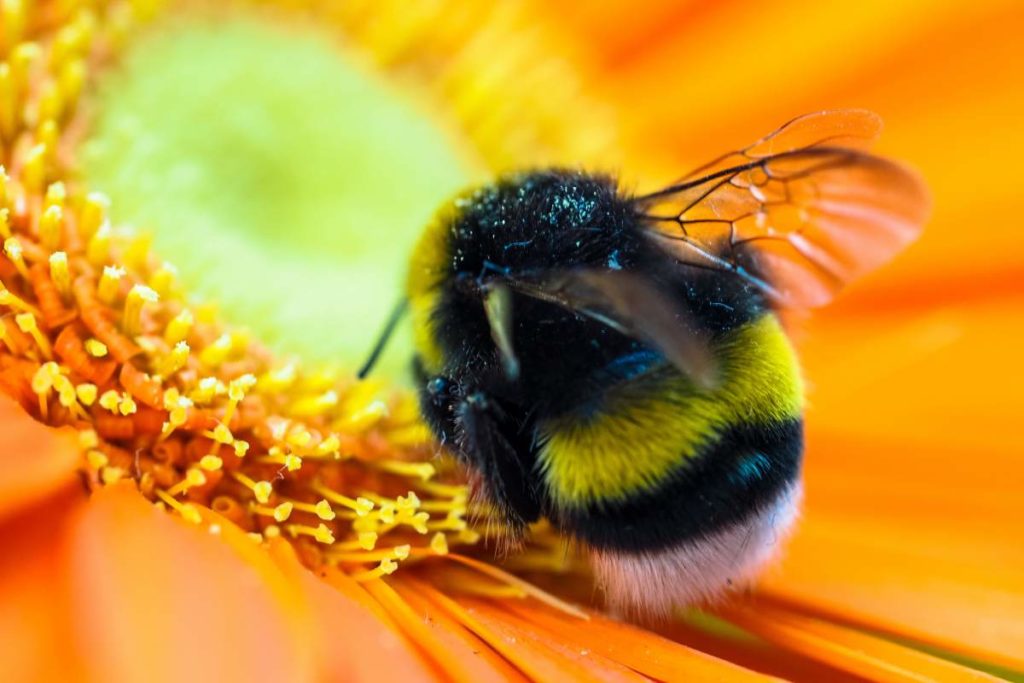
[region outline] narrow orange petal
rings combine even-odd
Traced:
[[[516,622],[524,625],[553,640],[592,652],[623,664],[642,674],[658,680],[723,681],[757,681],[772,680],[767,676],[753,672],[704,653],[666,639],[656,634],[631,625],[615,621],[593,613],[586,622],[525,601],[510,601],[503,604],[503,608],[516,617]]]
[[[610,660],[556,641],[547,640],[535,631],[518,623],[514,617],[496,610],[490,605],[481,601],[467,601],[471,604],[467,608],[426,583],[407,579],[408,585],[433,606],[443,611],[494,649],[530,678],[537,680],[640,680],[634,672]]]
[[[271,545],[271,555],[289,581],[302,593],[304,603],[313,611],[314,637],[321,680],[360,683],[375,683],[381,681],[424,681],[437,679],[437,675],[418,654],[418,650],[405,640],[390,619],[385,620],[365,603],[335,589],[300,563],[291,545],[277,538]]]
[[[722,610],[727,618],[742,627],[783,647],[872,680],[887,683],[909,683],[913,682],[956,683],[996,681],[992,676],[876,637],[822,621],[762,605],[754,607],[733,607]]]
[[[4,551],[0,558],[0,645],[0,660],[3,664],[3,679],[9,683],[81,680],[83,674],[81,657],[84,653],[77,648],[72,624],[67,609],[69,602],[68,549],[71,518],[86,501],[83,489],[75,483],[63,490],[43,499],[0,522],[0,538]]]
[[[473,680],[482,682],[523,681],[528,680],[523,674],[481,639],[466,628],[448,613],[429,602],[420,592],[399,577],[393,577],[391,583],[414,612],[420,615],[425,623],[444,644],[446,652],[463,652],[461,659],[472,671]]]
[[[88,652],[94,680],[137,680],[178,682],[184,680],[276,680],[299,681],[313,680],[312,634],[308,614],[302,613],[300,596],[265,553],[242,555],[212,531],[159,511],[127,484],[99,490],[75,522],[72,556],[74,616],[84,651]]]
[[[73,480],[80,461],[79,453],[73,434],[70,430],[56,430],[39,423],[28,416],[19,404],[6,396],[0,394],[0,519],[35,501],[52,493]]]

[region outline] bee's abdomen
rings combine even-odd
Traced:
[[[737,523],[766,508],[798,480],[802,450],[802,388],[795,356],[775,316],[768,313],[721,336],[713,348],[723,376],[720,385],[712,391],[700,390],[668,364],[657,365],[612,386],[576,411],[538,422],[540,448],[538,460],[554,520],[569,533],[595,547],[623,551],[655,550],[707,535]]]
[[[630,553],[658,551],[719,533],[771,508],[798,481],[803,447],[802,420],[795,418],[773,424],[732,426],[721,433],[658,485],[622,499],[596,500],[580,506],[566,506],[559,509],[559,525],[567,532],[597,549]]]

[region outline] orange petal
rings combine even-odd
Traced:
[[[321,678],[328,681],[375,682],[392,680],[399,681],[424,681],[438,679],[437,673],[419,656],[417,647],[404,639],[396,625],[373,610],[366,603],[332,587],[299,563],[292,546],[282,541],[271,544],[271,555],[291,582],[302,592],[304,600],[311,608],[316,626],[314,634]],[[344,580],[340,575],[336,575],[335,582]],[[353,582],[353,589],[361,590]]]
[[[733,607],[724,610],[724,614],[736,624],[783,647],[870,680],[888,683],[908,683],[924,681],[957,683],[995,681],[999,679],[978,671],[860,632],[765,605],[753,607]]]
[[[95,680],[135,680],[179,682],[183,680],[270,680],[301,681],[313,679],[313,640],[309,615],[302,610],[301,596],[265,553],[242,554],[204,526],[193,526],[150,505],[129,484],[99,490],[75,522],[72,556],[74,612],[76,628]]]
[[[0,395],[0,519],[33,502],[54,492],[75,478],[76,469],[80,463],[80,457],[73,433],[69,430],[56,430],[39,423],[28,416],[18,403],[7,397]]]
[[[443,645],[445,651],[459,657],[470,670],[473,681],[493,681],[497,683],[503,681],[526,681],[525,676],[484,641],[467,629],[447,612],[434,605],[417,590],[399,577],[391,582],[411,608],[437,636]]]
[[[0,525],[0,538],[4,551],[0,558],[0,645],[0,660],[3,664],[3,679],[11,683],[46,681],[70,681],[83,679],[81,654],[76,646],[73,627],[67,608],[70,603],[68,568],[69,527],[72,517],[86,501],[83,489],[75,483],[5,519]]]
[[[611,660],[619,662],[644,675],[658,680],[721,681],[764,681],[770,678],[666,639],[656,634],[631,625],[614,621],[594,613],[586,622],[520,599],[503,602],[503,609],[515,617],[517,623],[526,625],[546,638],[597,654]]]
[[[415,590],[432,604],[445,612],[475,634],[532,679],[545,681],[578,680],[644,680],[629,669],[613,661],[563,643],[547,639],[537,631],[521,624],[514,618],[481,601],[465,600],[465,606],[446,596],[436,589],[424,583],[415,583]]]

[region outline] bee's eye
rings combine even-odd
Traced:
[[[427,383],[427,391],[433,396],[441,395],[446,390],[448,382],[444,379],[439,377],[431,380]]]

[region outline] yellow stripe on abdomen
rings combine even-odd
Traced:
[[[799,416],[802,410],[802,385],[795,353],[775,316],[768,314],[732,331],[716,343],[715,354],[721,369],[722,383],[712,391],[698,391],[689,380],[668,366],[611,387],[602,398],[600,410],[592,416],[568,415],[539,424],[543,445],[538,456],[549,492],[557,504],[576,506],[595,502],[621,500],[656,486],[686,459],[695,457],[702,445],[726,427],[739,424],[767,425]]]

